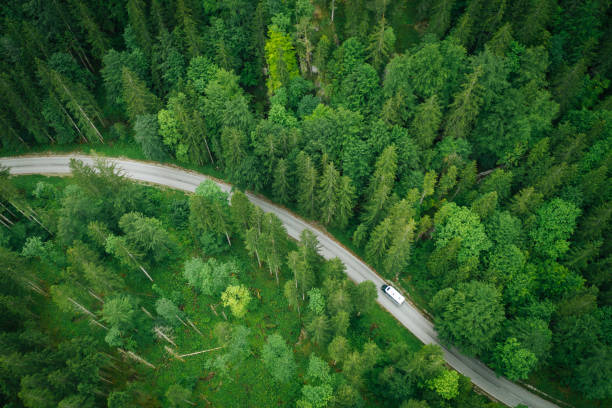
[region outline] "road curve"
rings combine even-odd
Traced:
[[[558,406],[530,392],[524,388],[504,378],[497,375],[478,360],[465,356],[454,348],[448,349],[440,344],[432,323],[415,308],[406,302],[399,307],[378,290],[378,302],[419,339],[426,344],[437,344],[442,347],[445,359],[449,365],[462,374],[470,378],[477,387],[495,399],[511,407],[522,404],[532,408],[553,408]],[[325,233],[288,211],[252,194],[247,193],[249,200],[267,212],[273,212],[281,219],[291,237],[298,239],[302,230],[309,229],[316,235],[320,243],[320,252],[327,259],[338,257],[346,266],[347,273],[352,280],[358,283],[365,280],[371,280],[378,288],[385,282],[373,270],[348,250],[332,239]],[[148,183],[152,183],[190,192],[194,192],[196,187],[209,177],[198,173],[170,166],[117,158],[109,158],[128,178]],[[83,155],[73,154],[68,155],[30,156],[0,158],[0,165],[10,167],[10,173],[15,175],[38,174],[70,174],[69,162],[72,157],[90,165],[94,163],[94,157]],[[228,192],[232,189],[230,184],[214,180],[223,190]]]

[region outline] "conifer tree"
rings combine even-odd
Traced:
[[[467,81],[462,85],[462,90],[455,95],[453,103],[450,106],[450,112],[446,120],[444,131],[445,137],[464,138],[468,135],[480,111],[483,101],[482,94],[482,87],[479,82],[479,79],[482,75],[483,71],[481,66],[476,66],[471,74],[467,75]]]
[[[380,263],[386,254],[388,249],[391,244],[393,237],[394,226],[392,224],[392,219],[389,217],[383,221],[373,230],[369,241],[365,249],[367,259],[375,265],[380,265]]]
[[[435,171],[431,171],[426,173],[423,183],[423,187],[420,199],[418,204],[422,204],[424,198],[429,196],[433,194],[436,181],[437,181],[437,175]]]
[[[273,191],[273,195],[276,201],[281,204],[285,205],[289,203],[291,195],[287,161],[284,159],[279,159],[276,166],[274,173],[274,178],[272,186]]]
[[[145,52],[147,56],[151,55],[152,40],[148,28],[148,24],[145,13],[145,9],[146,7],[143,0],[128,0],[126,7],[130,25],[134,31],[138,44]]]
[[[307,216],[307,217],[314,218],[316,209],[316,192],[317,172],[311,159],[305,152],[300,152],[296,159],[296,165],[297,189],[296,196],[299,210]]]
[[[441,123],[442,115],[437,96],[433,95],[416,107],[413,121],[411,125],[411,129],[416,141],[422,149],[426,149],[430,148],[437,135]]]
[[[368,200],[364,206],[365,213],[362,217],[363,223],[367,226],[375,225],[383,216],[395,182],[397,167],[397,155],[395,145],[389,145],[381,154],[376,163],[374,173],[370,181],[368,189]]]
[[[299,75],[294,47],[290,36],[282,31],[278,26],[271,24],[268,29],[268,39],[265,45],[265,52],[269,73],[269,77],[266,82],[269,94],[273,95],[279,87],[288,85],[289,80]]]
[[[325,225],[329,225],[334,219],[338,209],[338,203],[337,199],[341,180],[340,173],[335,168],[333,162],[329,162],[325,167],[319,183],[318,200],[321,209],[320,218]]]
[[[429,23],[428,30],[430,32],[436,34],[439,38],[443,38],[450,25],[451,21],[451,12],[455,2],[455,0],[437,0],[432,7],[432,12]]]
[[[94,19],[85,2],[74,0],[70,0],[71,5],[77,18],[77,22],[81,25],[87,34],[87,42],[92,46],[93,55],[99,59],[102,59],[109,47],[109,40],[105,34],[101,30],[98,24]]]
[[[415,221],[412,219],[407,223],[397,227],[395,232],[389,249],[385,256],[383,264],[387,276],[392,276],[397,280],[400,274],[407,264],[410,257],[412,244],[414,240]]]
[[[367,50],[369,55],[369,59],[373,67],[378,71],[380,70],[381,66],[384,66],[388,60],[394,48],[396,38],[392,27],[388,25],[383,14],[378,25],[378,26],[372,34],[371,34],[369,39],[370,43]]]
[[[134,123],[139,115],[156,113],[160,106],[160,101],[148,88],[145,82],[139,78],[131,71],[128,68],[124,67],[122,71],[123,95],[123,99],[126,105],[126,110],[131,122]]]

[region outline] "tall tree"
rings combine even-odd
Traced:
[[[266,82],[268,89],[270,95],[274,94],[279,87],[288,85],[289,80],[299,75],[294,47],[290,36],[277,26],[273,24],[268,27],[268,40],[266,41],[265,48],[266,61],[268,66],[269,77]]]
[[[157,112],[160,106],[160,100],[152,93],[151,93],[144,81],[139,78],[131,71],[127,68],[124,67],[122,71],[123,93],[123,99],[126,105],[126,110],[131,122],[134,123],[139,115],[152,114]]]
[[[316,202],[316,193],[317,171],[310,157],[304,152],[300,152],[296,159],[296,165],[297,189],[296,196],[299,210],[310,218],[314,218],[317,207]]]
[[[459,93],[455,94],[454,100],[450,107],[450,112],[446,120],[444,128],[444,133],[446,137],[463,138],[467,137],[475,120],[479,113],[483,102],[482,94],[482,87],[479,82],[479,79],[482,75],[482,66],[476,66],[471,74],[467,75],[467,81],[463,84],[462,89]]]
[[[281,383],[286,383],[294,376],[296,369],[296,365],[294,356],[292,351],[286,344],[280,334],[273,334],[268,337],[262,349],[262,361],[273,377],[276,380]]]
[[[450,288],[444,289],[436,294],[432,301],[432,308],[436,314],[436,327],[441,338],[452,342],[465,352],[471,355],[477,355],[485,350],[489,349],[494,338],[501,328],[501,324],[504,318],[503,306],[501,302],[501,294],[494,286],[476,281],[460,284],[457,289]]]

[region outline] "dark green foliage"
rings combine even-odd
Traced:
[[[432,301],[432,308],[438,317],[436,319],[436,327],[442,338],[451,341],[467,353],[473,355],[477,355],[490,347],[495,336],[500,330],[504,315],[503,307],[500,294],[494,286],[476,281],[472,281],[466,284],[460,284],[457,289],[448,288],[438,292]]]
[[[248,188],[329,227],[384,274],[415,295],[416,303],[428,303],[439,290],[462,291],[469,280],[495,286],[507,318],[496,336],[479,351],[485,361],[513,377],[523,376],[530,365],[526,350],[538,357],[538,387],[554,372],[567,387],[608,406],[609,384],[605,379],[610,340],[580,332],[596,322],[607,328],[611,290],[612,116],[610,90],[612,47],[608,1],[529,0],[521,1],[442,0],[410,2],[368,1],[253,1],[71,0],[44,2],[8,2],[3,8],[0,74],[2,148],[7,154],[55,144],[131,155],[137,147],[148,160],[179,162],[205,168],[241,188]],[[67,296],[95,313],[108,297],[131,283],[134,269],[167,268],[154,274],[156,281],[181,269],[175,232],[182,233],[189,219],[191,235],[182,239],[198,243],[201,256],[219,255],[244,237],[247,251],[278,280],[293,310],[305,311],[303,320],[310,322],[306,293],[342,271],[335,263],[325,263],[301,249],[290,254],[280,221],[251,210],[244,195],[235,195],[235,208],[227,206],[227,195],[212,191],[164,204],[121,178],[111,166],[99,165],[95,171],[74,163],[74,184],[54,190],[46,185],[16,191],[2,187],[0,243],[23,254],[53,297],[72,313],[76,307]],[[373,395],[358,396],[374,378],[385,392],[398,396],[393,405],[476,406],[464,379],[436,372],[430,385],[419,384],[398,361],[365,374],[356,369],[363,356],[350,350],[350,383],[332,382],[335,406],[369,405]],[[325,296],[325,316],[333,333],[351,335],[354,326],[370,316],[359,292],[343,286],[344,296]],[[25,379],[23,394],[31,405],[96,407],[105,389],[88,396],[59,394],[37,375]],[[145,392],[123,389],[112,398],[117,406],[197,403],[195,382],[186,381],[146,399]],[[283,403],[326,404],[330,394],[324,384],[304,377],[304,389],[288,389]],[[228,379],[230,363],[224,358],[207,367]],[[13,378],[9,404],[15,405],[21,386]],[[56,266],[65,271],[52,280],[43,274]],[[114,332],[114,339],[131,346],[130,336]],[[567,399],[574,406],[589,405],[573,394]],[[280,281],[292,272],[293,288]],[[91,291],[77,297],[74,286]],[[591,351],[581,347],[582,341],[595,344]],[[247,388],[229,394],[251,395]],[[545,389],[559,399],[560,391]],[[123,268],[120,275],[108,263]],[[177,307],[185,307],[168,292]]]

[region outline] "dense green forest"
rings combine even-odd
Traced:
[[[210,181],[201,184],[194,195],[133,184],[102,161],[93,169],[73,161],[73,178],[64,179],[29,176],[10,179],[5,171],[0,176],[0,188],[7,210],[0,236],[0,304],[2,308],[0,343],[0,403],[5,407],[52,408],[82,408],[106,406],[110,408],[215,406],[224,407],[377,407],[390,405],[415,408],[440,407],[500,407],[472,391],[471,381],[446,367],[440,346],[423,345],[375,303],[377,288],[368,280],[356,285],[349,281],[338,258],[326,261],[317,253],[318,241],[310,231],[303,232],[298,243],[290,241],[279,218],[252,205],[241,191],[233,193],[230,207],[227,194]]]
[[[39,1],[3,2],[1,28],[0,115],[3,153],[25,152],[58,145],[138,146],[146,158],[208,168],[240,187],[263,193],[307,218],[318,221],[432,313],[441,338],[513,380],[527,380],[561,397],[569,395],[578,404],[609,404],[612,393],[612,189],[612,100],[609,87],[612,74],[612,11],[608,0],[435,0],[431,1],[341,0],[201,0],[69,0]],[[245,246],[256,255],[259,236],[250,229],[193,219],[193,208],[184,205],[173,212],[190,214],[188,227],[207,256],[228,248],[234,235],[244,234]],[[410,369],[389,357],[404,383],[390,385],[391,373],[371,375],[354,387],[368,394],[371,384],[403,397],[431,400]],[[87,224],[64,225],[60,211],[47,222],[21,214],[45,237],[54,236],[57,257],[86,237]],[[150,215],[134,195],[79,212],[86,220],[103,213],[110,232],[129,234],[119,219],[125,211]],[[12,226],[5,262],[24,263],[14,252],[28,253],[26,244],[46,245]],[[259,261],[274,274],[283,268],[300,269],[298,257]],[[77,204],[78,194],[69,189],[52,197],[64,207]],[[108,252],[128,263],[122,240],[115,240]],[[304,288],[291,307],[309,308],[312,298]],[[147,222],[132,215],[123,224]],[[211,211],[211,203],[201,202],[199,211]],[[47,263],[61,266],[64,261],[46,259]],[[12,380],[9,394],[20,386]]]

